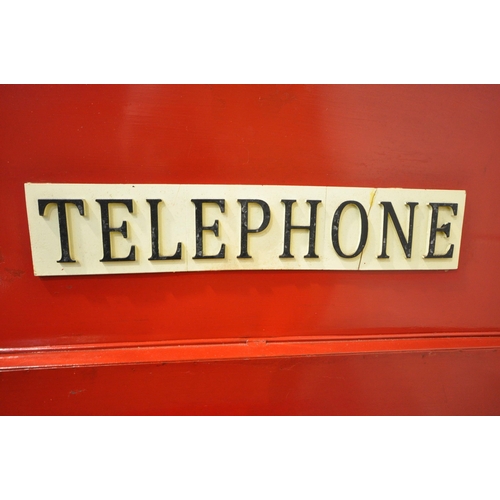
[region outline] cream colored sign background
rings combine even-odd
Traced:
[[[25,185],[27,210],[35,276],[226,270],[427,270],[456,269],[458,265],[466,191],[372,188],[239,185],[136,185],[74,184],[29,184]],[[333,216],[340,204],[348,200],[355,200],[362,204],[368,215],[368,238],[363,252],[355,258],[341,258],[334,250],[331,237]],[[257,199],[265,201],[270,207],[271,214],[269,226],[262,233],[248,234],[248,252],[251,259],[240,259],[241,207],[237,199]],[[127,222],[128,238],[117,232],[111,233],[112,254],[117,257],[127,256],[133,244],[136,248],[136,261],[102,262],[103,250],[100,207],[95,199],[133,199],[133,214],[123,204],[110,204],[110,227],[120,227],[123,221]],[[308,251],[309,232],[305,230],[291,230],[291,259],[278,258],[283,252],[285,216],[284,199],[297,200],[292,209],[292,225],[309,225],[311,208],[305,200],[322,200],[318,207],[315,251],[319,258],[304,258]],[[415,209],[412,257],[407,259],[392,222],[388,222],[387,253],[391,258],[378,260],[382,246],[383,209],[380,202],[392,202],[404,234],[408,237],[409,213],[406,202],[419,202]],[[66,204],[71,254],[76,263],[59,263],[61,248],[57,208],[55,204],[47,205],[44,216],[39,215],[38,199],[84,199],[85,216],[80,216],[76,205]],[[193,259],[196,249],[195,207],[191,199],[225,199],[225,213],[216,204],[205,204],[203,211],[203,226],[209,226],[219,220],[219,236],[210,231],[203,231],[204,255],[215,255],[225,243],[225,259]],[[359,210],[350,204],[344,211],[340,220],[339,242],[344,254],[352,254],[358,246],[361,228]],[[431,217],[430,203],[458,203],[458,212],[455,217],[448,207],[440,208],[437,227],[450,222],[450,236],[437,232],[435,254],[445,254],[450,245],[454,245],[453,258],[423,259],[428,252]],[[162,255],[173,255],[179,242],[183,243],[181,260],[149,261],[151,254],[151,215],[147,199],[162,199],[159,206],[160,250]],[[249,228],[259,228],[263,218],[262,209],[255,204],[249,204]]]

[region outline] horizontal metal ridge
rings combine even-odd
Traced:
[[[482,349],[500,349],[500,332],[470,332],[464,333],[417,334],[360,336],[318,337],[295,337],[203,340],[106,344],[91,344],[0,349],[0,371],[11,370],[120,365],[125,364],[163,363],[223,360],[312,356],[351,355],[399,352]]]

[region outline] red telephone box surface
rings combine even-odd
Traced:
[[[500,87],[494,86],[388,86],[205,85],[195,86],[0,86],[0,142],[2,234],[0,240],[0,414],[498,414],[500,410],[500,284],[500,226],[496,217],[500,182]],[[84,276],[34,277],[24,189],[24,183],[183,184],[235,184],[370,187],[466,190],[467,197],[458,270],[445,271],[224,271]]]

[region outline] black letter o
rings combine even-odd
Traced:
[[[366,211],[361,203],[353,200],[349,200],[342,203],[337,209],[334,215],[332,225],[332,243],[336,252],[340,257],[347,258],[353,258],[359,255],[363,250],[366,244],[368,231],[368,219]],[[361,218],[361,232],[360,241],[358,247],[354,253],[350,255],[345,254],[341,249],[339,243],[339,226],[341,214],[346,206],[351,204],[355,205],[359,210]]]

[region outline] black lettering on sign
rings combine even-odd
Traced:
[[[39,199],[38,201],[39,215],[44,216],[47,205],[54,203],[57,205],[59,225],[61,249],[61,259],[56,262],[62,263],[72,263],[77,262],[71,258],[70,250],[66,205],[71,204],[75,205],[78,209],[80,215],[84,216],[84,203],[82,199]]]
[[[195,231],[196,237],[196,252],[193,259],[221,259],[225,258],[225,244],[223,243],[218,254],[214,255],[203,255],[203,232],[208,230],[213,232],[215,236],[219,237],[219,222],[217,219],[212,226],[203,226],[203,204],[208,203],[217,204],[221,210],[221,214],[225,212],[225,199],[191,199],[195,206],[195,221],[196,227]]]
[[[168,256],[161,256],[159,246],[159,232],[158,209],[158,204],[163,201],[160,199],[146,199],[150,206],[151,220],[151,233],[152,255],[148,260],[152,261],[165,260],[180,260],[182,251],[182,244],[178,242],[176,251],[174,255]]]
[[[359,255],[363,250],[366,244],[368,232],[368,219],[366,211],[362,204],[357,201],[349,200],[342,203],[337,209],[334,215],[332,225],[332,243],[336,252],[340,257],[347,258],[353,258]],[[340,247],[339,240],[339,228],[341,215],[344,209],[347,205],[353,205],[357,207],[359,211],[361,219],[361,231],[359,244],[355,252],[350,255],[345,254]]]
[[[454,244],[451,244],[448,250],[445,254],[435,255],[435,249],[437,233],[442,233],[449,238],[451,222],[442,225],[440,228],[437,228],[439,208],[443,207],[447,207],[451,209],[454,216],[457,216],[458,210],[458,203],[428,203],[432,210],[430,233],[429,246],[428,254],[423,258],[453,258]]]
[[[405,236],[391,202],[381,202],[380,205],[382,205],[384,210],[383,217],[382,246],[381,254],[376,258],[381,259],[385,259],[389,258],[386,251],[387,245],[388,221],[389,217],[391,218],[404,251],[406,258],[411,258],[413,234],[414,215],[415,207],[419,204],[416,202],[407,202],[405,206],[409,207],[410,211],[408,237],[408,240]]]
[[[109,204],[123,204],[128,208],[129,213],[133,213],[133,199],[99,199],[95,201],[100,204],[101,210],[102,241],[103,243],[103,257],[99,262],[128,261],[135,261],[135,245],[132,245],[128,257],[112,257],[110,232],[120,232],[124,238],[128,238],[127,222],[123,221],[122,225],[117,228],[111,228],[109,220]]]
[[[241,206],[241,236],[240,253],[236,258],[251,258],[247,251],[248,243],[248,233],[258,233],[263,231],[268,227],[270,220],[270,210],[269,206],[265,201],[256,199],[237,199]],[[257,204],[261,207],[263,214],[263,220],[260,226],[255,229],[248,229],[248,207],[249,203]]]
[[[283,252],[278,258],[295,258],[290,252],[291,238],[291,230],[298,229],[303,229],[309,231],[309,245],[308,252],[303,258],[320,258],[315,252],[316,225],[317,211],[317,207],[321,202],[321,200],[307,200],[307,202],[310,206],[310,224],[304,226],[292,225],[291,221],[292,217],[292,206],[297,200],[280,200],[285,206],[285,217],[284,240],[284,247]]]

